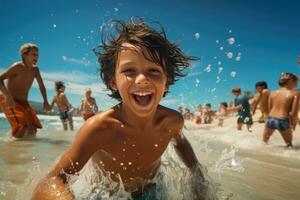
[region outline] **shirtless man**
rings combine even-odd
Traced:
[[[36,134],[37,128],[42,128],[42,126],[34,111],[28,102],[28,94],[34,80],[36,79],[41,93],[44,101],[44,107],[48,112],[50,109],[47,99],[46,90],[44,85],[37,65],[38,57],[38,48],[35,44],[28,43],[21,45],[19,52],[22,58],[22,61],[16,62],[6,70],[0,74],[0,89],[2,93],[0,96],[0,105],[7,118],[11,126],[11,133],[13,137],[17,138],[21,138],[26,135],[34,136]],[[7,84],[5,87],[4,80],[7,79]]]
[[[270,92],[268,89],[267,83],[265,82],[266,81],[256,82],[255,87],[257,92],[255,100],[253,107],[253,115],[255,114],[258,104],[262,114],[258,121],[259,122],[263,124],[268,117],[269,113],[268,99],[270,94]]]
[[[263,134],[263,141],[266,145],[270,137],[274,131],[274,130],[278,130],[286,143],[287,147],[292,147],[292,130],[296,130],[295,129],[297,122],[299,103],[299,97],[300,97],[299,93],[295,90],[297,86],[298,77],[291,73],[282,73],[280,77],[279,82],[280,89],[271,93],[269,99],[269,107],[270,113],[265,125],[265,128]]]
[[[90,88],[87,88],[85,92],[85,96],[84,100],[83,98],[79,107],[79,111],[82,111],[83,117],[85,121],[96,114],[98,111],[98,107],[96,101],[93,97],[91,97],[92,92]]]
[[[159,105],[160,100],[167,92],[169,85],[174,83],[193,58],[184,55],[178,47],[166,39],[164,32],[159,32],[144,23],[124,22],[115,22],[119,32],[116,37],[101,46],[103,49],[98,53],[101,66],[101,76],[104,82],[111,92],[111,96],[121,102],[119,104],[95,116],[83,124],[70,147],[64,154],[56,165],[36,188],[33,194],[33,199],[57,199],[57,193],[60,199],[70,199],[74,198],[68,187],[65,173],[74,174],[83,168],[89,159],[103,169],[111,174],[112,180],[117,181],[121,178],[127,192],[131,193],[133,197],[141,197],[146,190],[147,186],[156,174],[161,163],[161,157],[171,140],[175,141],[174,146],[178,155],[189,169],[196,181],[192,181],[191,187],[196,200],[205,199],[207,186],[202,173],[201,167],[190,144],[181,131],[184,124],[183,116],[175,111]]]
[[[73,121],[71,112],[72,107],[67,98],[64,92],[65,90],[65,86],[63,82],[61,81],[56,81],[55,83],[55,87],[57,94],[54,96],[50,106],[51,110],[53,108],[54,104],[56,104],[60,113],[59,112],[60,117],[64,130],[67,130],[68,128],[68,123],[69,125],[70,130],[73,130]]]

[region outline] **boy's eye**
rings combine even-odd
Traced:
[[[134,70],[129,68],[130,69],[126,69],[122,71],[123,74],[128,75],[132,75],[136,72]]]
[[[157,69],[151,69],[149,70],[150,74],[156,75],[160,75],[161,73],[161,71]]]

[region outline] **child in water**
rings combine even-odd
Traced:
[[[68,129],[68,123],[69,125],[69,129],[72,130],[73,130],[73,122],[72,115],[71,110],[72,112],[72,107],[67,98],[64,92],[65,90],[65,86],[63,82],[61,81],[56,81],[55,84],[55,88],[57,93],[53,98],[51,105],[50,104],[51,109],[53,108],[54,104],[56,104],[58,109],[60,113],[59,113],[62,124],[65,131]]]
[[[212,123],[213,119],[212,118],[213,114],[214,114],[212,110],[211,105],[212,104],[209,103],[205,104],[204,111],[204,122],[205,124],[209,124]]]
[[[195,124],[201,124],[202,120],[202,106],[200,103],[197,107],[195,113],[194,111],[194,116]]]
[[[38,128],[43,128],[35,112],[28,102],[28,95],[34,79],[36,79],[40,89],[44,102],[44,107],[46,111],[50,111],[50,107],[47,98],[46,90],[38,67],[37,65],[39,53],[39,50],[37,45],[30,43],[24,43],[20,48],[19,53],[23,60],[13,64],[7,69],[0,73],[0,106],[4,113],[7,119],[11,126],[11,133],[14,138],[21,138],[25,136],[35,136]],[[4,80],[8,80],[6,84],[4,84]]]
[[[221,104],[220,102],[220,106],[218,112],[218,118],[219,122],[218,120],[218,125],[219,127],[223,127],[224,120],[227,115],[227,111],[228,105],[226,102],[222,102]]]
[[[96,101],[93,97],[91,97],[92,92],[90,88],[87,88],[85,91],[85,96],[84,100],[83,98],[79,107],[79,111],[82,111],[83,117],[85,121],[96,114],[98,111],[98,107]]]
[[[174,146],[179,156],[199,182],[191,185],[197,199],[204,199],[206,195],[206,189],[201,184],[204,180],[200,165],[190,144],[182,132],[184,121],[182,115],[176,111],[159,105],[160,100],[167,94],[170,85],[174,83],[177,78],[182,76],[182,70],[190,66],[190,61],[195,58],[184,55],[180,48],[168,41],[163,30],[158,31],[150,27],[143,21],[139,23],[129,21],[128,23],[117,21],[115,27],[119,34],[101,45],[101,50],[97,53],[99,57],[101,78],[111,92],[110,96],[118,100],[119,104],[95,116],[83,124],[70,147],[55,166],[36,188],[33,195],[33,199],[42,199],[46,196],[50,199],[55,199],[58,192],[62,199],[74,199],[68,187],[65,173],[72,174],[78,173],[91,157],[93,163],[97,164],[111,174],[112,180],[119,181],[120,176],[127,192],[131,193],[133,197],[140,197],[146,190],[148,181],[153,179],[160,165],[160,160],[170,141],[174,140]]]
[[[244,124],[246,124],[249,132],[252,132],[251,125],[253,124],[252,117],[250,110],[249,98],[245,95],[241,95],[241,88],[233,88],[232,91],[233,96],[235,96],[234,102],[234,106],[236,106],[230,109],[238,112],[237,126],[237,130],[242,130],[243,123]]]
[[[266,145],[270,137],[274,131],[274,130],[278,130],[286,143],[287,147],[292,147],[292,130],[295,130],[297,122],[298,113],[299,105],[299,99],[300,93],[296,90],[298,80],[299,80],[297,76],[291,73],[282,73],[278,82],[280,89],[271,93],[269,99],[269,106],[270,114],[266,122],[265,127],[263,134],[263,141]]]
[[[267,83],[264,81],[260,81],[255,84],[255,87],[257,92],[255,100],[253,107],[253,115],[255,114],[258,104],[262,114],[257,122],[264,123],[268,117],[269,113],[268,99],[269,97],[270,92],[268,89]]]

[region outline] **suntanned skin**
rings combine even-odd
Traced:
[[[145,59],[141,52],[146,53],[146,51],[129,44],[123,44],[126,48],[119,53],[119,59],[116,68],[114,78],[111,83],[113,88],[119,91],[122,98],[122,103],[88,120],[80,129],[70,148],[66,151],[56,166],[50,172],[47,176],[36,188],[33,195],[33,199],[56,199],[56,192],[62,192],[61,199],[74,199],[65,183],[66,181],[65,176],[60,172],[63,170],[69,174],[73,174],[79,171],[86,163],[90,158],[105,169],[113,174],[112,179],[118,181],[115,175],[119,173],[127,191],[131,192],[135,189],[139,190],[146,180],[152,179],[156,173],[159,166],[161,157],[169,143],[173,139],[177,153],[189,169],[196,173],[194,175],[203,181],[203,175],[200,169],[199,163],[194,153],[190,144],[186,139],[181,132],[184,123],[181,115],[177,112],[159,105],[158,104],[167,88],[167,78],[161,67]],[[139,102],[136,98],[143,94],[151,94],[151,99],[146,101]],[[197,193],[197,199],[205,199],[202,193],[193,186],[194,191]],[[48,185],[57,185],[55,190]]]
[[[96,103],[96,100],[92,97],[91,96],[91,91],[86,91],[85,96],[84,100],[83,98],[80,105],[79,110],[82,110],[82,113],[85,114],[90,114],[95,112],[93,111],[91,106],[96,106],[98,112],[98,107]]]
[[[51,110],[55,103],[57,106],[59,111],[62,112],[66,110],[70,110],[71,108],[71,106],[65,94],[64,93],[65,87],[63,86],[57,94],[57,95],[54,96],[50,106]]]
[[[255,114],[257,107],[258,104],[259,106],[259,107],[263,115],[267,115],[268,117],[269,113],[269,106],[268,106],[270,91],[268,89],[264,89],[260,87],[257,88],[258,91],[255,103],[253,107],[253,115]]]
[[[299,99],[300,95],[298,91],[294,90],[295,87],[296,89],[297,82],[290,81],[285,85],[287,86],[282,87],[278,90],[277,91],[271,92],[269,99],[269,109],[270,111],[269,116],[275,117],[278,118],[284,118],[288,117],[290,120],[290,127],[287,131],[280,132],[282,136],[288,147],[292,146],[292,130],[296,130],[295,129],[297,123],[299,104]],[[269,128],[265,126],[264,132],[263,135],[263,140],[266,145],[268,141],[274,130],[270,129]]]
[[[65,94],[64,95],[65,87],[66,86],[62,86],[59,90],[57,94],[57,95],[54,96],[50,106],[51,110],[52,109],[55,103],[57,105],[58,109],[60,112],[64,112],[65,110],[69,111],[72,107],[67,98]],[[69,122],[70,131],[71,130],[73,130],[73,122],[70,118],[70,120],[62,120],[62,122],[64,130],[67,130],[68,128],[67,123]]]
[[[37,65],[38,55],[38,49],[31,49],[28,53],[23,55],[23,61],[15,63],[11,66],[4,72],[0,73],[0,89],[2,93],[6,98],[6,103],[8,107],[12,107],[14,104],[14,100],[23,101],[28,101],[28,94],[31,87],[34,79],[36,79],[41,93],[44,101],[44,108],[48,111],[51,109],[47,100],[46,90]],[[32,127],[26,127],[26,128],[19,130],[15,135],[17,138],[18,136],[22,137],[27,129],[34,133],[36,132],[36,128]],[[5,86],[4,82],[7,78],[7,86]]]

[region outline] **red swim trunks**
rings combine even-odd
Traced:
[[[11,108],[7,107],[6,104],[5,96],[1,95],[0,96],[0,106],[2,110],[10,124],[12,129],[12,134],[14,137],[18,130],[22,129],[27,126],[33,125],[37,128],[42,128],[42,126],[39,119],[37,118],[36,114],[30,105],[27,101],[22,101],[14,100],[15,102],[14,106]]]
[[[85,114],[84,112],[83,117],[85,121],[91,117],[95,115],[95,113],[89,113]]]

